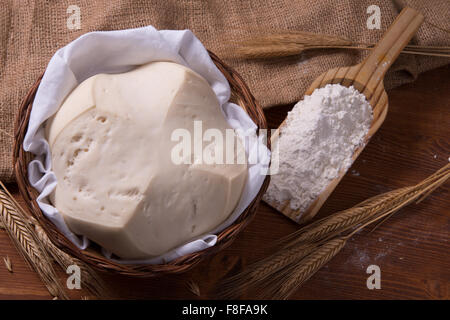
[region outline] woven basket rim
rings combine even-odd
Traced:
[[[217,241],[215,245],[209,248],[180,257],[164,264],[151,265],[147,264],[122,264],[108,259],[93,249],[82,250],[78,248],[58,230],[54,224],[44,215],[37,204],[36,199],[39,193],[28,183],[28,164],[32,159],[32,155],[23,150],[23,141],[27,128],[33,101],[41,80],[42,74],[33,85],[21,103],[15,123],[14,138],[13,165],[17,184],[20,192],[25,201],[28,211],[42,226],[51,241],[62,250],[86,263],[97,270],[112,273],[117,273],[129,276],[142,277],[151,277],[184,272],[193,267],[207,256],[221,250],[230,245],[237,235],[250,221],[254,216],[261,199],[269,184],[270,176],[267,175],[257,195],[235,222],[217,234]],[[255,123],[259,129],[267,129],[267,123],[261,106],[251,93],[248,87],[240,75],[232,68],[228,66],[213,53],[208,50],[211,58],[215,64],[229,82],[235,102],[244,109]],[[267,146],[270,150],[270,137],[268,137]]]

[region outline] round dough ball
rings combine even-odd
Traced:
[[[58,111],[47,123],[46,131],[51,150],[53,170],[57,178],[57,185],[51,199],[69,227],[74,233],[86,236],[121,258],[136,259],[158,256],[211,230],[227,219],[238,203],[246,181],[247,167],[245,162],[238,164],[238,159],[245,158],[245,151],[239,138],[234,137],[235,147],[234,164],[206,164],[194,151],[196,143],[202,143],[204,151],[225,151],[225,144],[214,140],[205,142],[195,134],[194,126],[201,126],[203,134],[209,129],[217,130],[226,138],[226,129],[232,130],[227,123],[215,94],[205,79],[186,67],[170,62],[153,62],[123,74],[98,74],[82,82],[66,99]],[[189,133],[191,137],[190,148],[183,149],[179,154],[184,162],[180,164],[175,163],[172,158],[181,142],[173,132]]]

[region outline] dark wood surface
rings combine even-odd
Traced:
[[[450,183],[447,183],[418,205],[411,205],[403,209],[373,232],[364,231],[354,236],[340,253],[292,295],[292,299],[450,299]],[[336,211],[348,208],[372,196],[397,188],[415,184],[449,162],[450,150],[450,68],[446,67],[422,74],[416,82],[388,92],[390,104],[387,119],[321,210],[318,216],[324,216]],[[205,261],[183,275],[153,279],[135,279],[119,276],[103,276],[111,290],[113,296],[117,298],[160,299],[193,299],[198,298],[187,289],[187,282],[191,280],[198,284],[202,298],[211,298],[209,291],[222,277],[243,269],[248,264],[264,257],[273,251],[272,242],[296,230],[299,226],[266,205],[262,203],[255,218],[230,247]],[[0,230],[0,299],[52,299],[37,276],[18,254],[5,232]],[[378,265],[381,270],[381,290],[368,290],[366,268],[372,264]],[[271,128],[277,127],[291,107],[286,106],[267,110],[266,114]],[[10,256],[14,272],[9,273],[3,263],[4,256]],[[89,295],[83,290],[69,292],[73,299]],[[22,201],[15,185],[8,185],[18,201]],[[61,281],[65,281],[65,274],[60,272]],[[253,298],[243,293],[244,298]]]

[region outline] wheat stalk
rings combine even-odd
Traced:
[[[263,35],[258,35],[254,36],[250,39],[243,40],[231,46],[234,49],[228,54],[235,58],[260,59],[285,57],[299,54],[307,50],[318,49],[340,49],[363,50],[372,50],[376,45],[372,43],[365,43],[355,42],[341,37],[297,31],[281,31]],[[444,57],[450,57],[450,47],[446,46],[439,47],[433,46],[407,45],[401,53],[420,55]]]
[[[18,215],[20,210],[20,216],[24,217],[25,221],[30,226],[32,232],[34,227],[34,233],[40,241],[46,251],[58,264],[64,271],[71,265],[76,265],[80,267],[81,273],[80,279],[82,287],[88,290],[97,297],[100,297],[104,299],[109,297],[109,293],[105,284],[95,271],[82,261],[69,255],[54,245],[40,225],[33,217],[26,218],[27,215],[24,210],[7,191],[5,186],[0,181],[0,184],[5,191],[6,196],[12,204],[11,209],[16,211]],[[2,221],[0,220],[0,228],[4,228]],[[0,193],[0,200],[3,199]]]
[[[76,265],[80,268],[81,272],[80,280],[81,282],[81,287],[87,289],[94,295],[103,299],[109,298],[109,294],[105,284],[95,271],[82,261],[76,258],[71,256],[60,249],[52,243],[48,236],[42,228],[36,221],[35,219],[31,219],[32,223],[39,238],[42,242],[49,253],[60,266],[63,270],[67,270],[70,265]]]
[[[253,264],[251,267],[236,275],[223,280],[218,288],[217,293],[218,297],[225,299],[237,298],[235,290],[236,287],[250,287],[262,289],[266,285],[270,284],[270,280],[281,270],[286,266],[300,260],[315,250],[315,246],[310,245],[308,246],[302,246],[286,249]]]
[[[298,263],[293,266],[292,270],[287,270],[283,275],[287,276],[285,281],[281,282],[279,288],[277,286],[269,292],[272,299],[286,299],[300,286],[311,277],[323,266],[333,258],[345,245],[348,238],[344,237],[340,237],[328,241],[318,247],[316,251],[307,256]]]
[[[66,299],[68,298],[63,287],[59,282],[55,271],[52,265],[51,259],[48,255],[43,246],[24,216],[17,208],[5,186],[0,182],[3,190],[0,189],[0,219],[4,227],[10,238],[20,253],[28,263],[38,274],[47,288],[51,295],[58,297],[60,299]]]
[[[218,296],[224,298],[238,298],[245,289],[256,291],[259,298],[286,299],[300,286],[343,248],[347,240],[357,232],[369,225],[379,221],[383,221],[408,204],[421,201],[450,178],[450,164],[448,164],[415,186],[398,189],[369,199],[352,208],[340,212],[311,224],[284,238],[279,244],[284,244],[277,253],[251,265],[241,273],[221,281],[216,289]]]
[[[295,246],[305,241],[315,241],[327,235],[338,234],[347,230],[376,216],[394,208],[401,208],[416,200],[421,196],[426,196],[447,179],[450,173],[450,163],[431,176],[414,186],[402,188],[373,197],[349,209],[341,211],[312,223],[306,226],[286,237],[280,240],[279,244],[284,243],[286,247]]]
[[[278,279],[282,279],[282,281],[274,282],[272,286],[269,287],[270,291],[265,292],[261,297],[266,299],[270,298],[275,299],[288,299],[297,289],[299,287],[310,278],[323,266],[339,253],[351,237],[365,227],[386,217],[389,217],[403,206],[399,207],[394,207],[376,216],[360,225],[349,233],[349,234],[336,237],[332,234],[326,239],[321,240],[324,243],[319,245],[317,251],[313,252],[304,259],[293,265],[288,265],[277,277]]]
[[[304,246],[293,247],[276,253],[251,265],[251,267],[238,274],[231,277],[227,278],[220,283],[220,286],[217,291],[218,296],[223,299],[228,299],[235,298],[235,287],[251,287],[260,289],[269,284],[274,275],[278,274],[280,270],[293,263],[300,260],[315,250],[315,245],[302,245]]]

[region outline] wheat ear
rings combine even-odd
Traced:
[[[270,34],[257,34],[250,39],[244,39],[237,44],[229,44],[232,49],[228,55],[239,58],[256,59],[261,59],[285,57],[299,54],[306,50],[317,49],[340,49],[363,50],[372,50],[375,44],[369,43],[360,43],[351,41],[351,40],[336,36],[298,31],[281,30]],[[450,57],[450,50],[448,46],[429,46],[407,45],[401,53],[420,55],[444,57]]]
[[[279,241],[280,244],[284,243],[286,247],[294,246],[305,241],[315,241],[333,233],[338,234],[356,226],[358,224],[369,220],[385,211],[394,208],[400,208],[428,195],[449,178],[450,174],[450,164],[448,164],[432,175],[416,185],[395,190],[373,197],[363,202],[352,208],[341,211],[312,223],[302,228]]]
[[[4,228],[12,241],[20,253],[28,263],[38,274],[47,288],[51,295],[60,299],[68,299],[66,292],[58,280],[57,275],[52,265],[51,259],[48,255],[39,239],[36,235],[25,217],[20,211],[11,199],[12,197],[6,189],[6,187],[0,182],[3,190],[0,189],[0,218]]]
[[[92,293],[96,297],[104,299],[109,298],[109,292],[104,282],[94,270],[82,261],[76,258],[71,256],[60,249],[53,244],[45,232],[39,224],[33,219],[32,223],[39,238],[42,242],[49,253],[53,258],[60,266],[63,270],[67,270],[70,265],[76,265],[80,268],[81,272],[80,280],[81,282],[81,287],[86,289]]]
[[[384,221],[400,209],[413,202],[418,202],[450,178],[450,164],[448,164],[415,186],[398,189],[372,198],[365,201],[353,208],[339,212],[332,216],[320,220],[288,236],[281,243],[285,244],[278,252],[262,260],[251,265],[244,271],[220,282],[216,289],[220,297],[233,299],[241,296],[246,289],[255,291],[258,298],[286,299],[300,286],[341,250],[349,238],[358,231],[371,224],[380,221]],[[296,247],[300,253],[307,248],[302,254],[294,255]],[[368,209],[371,214],[365,214]],[[353,216],[353,209],[356,216]]]

